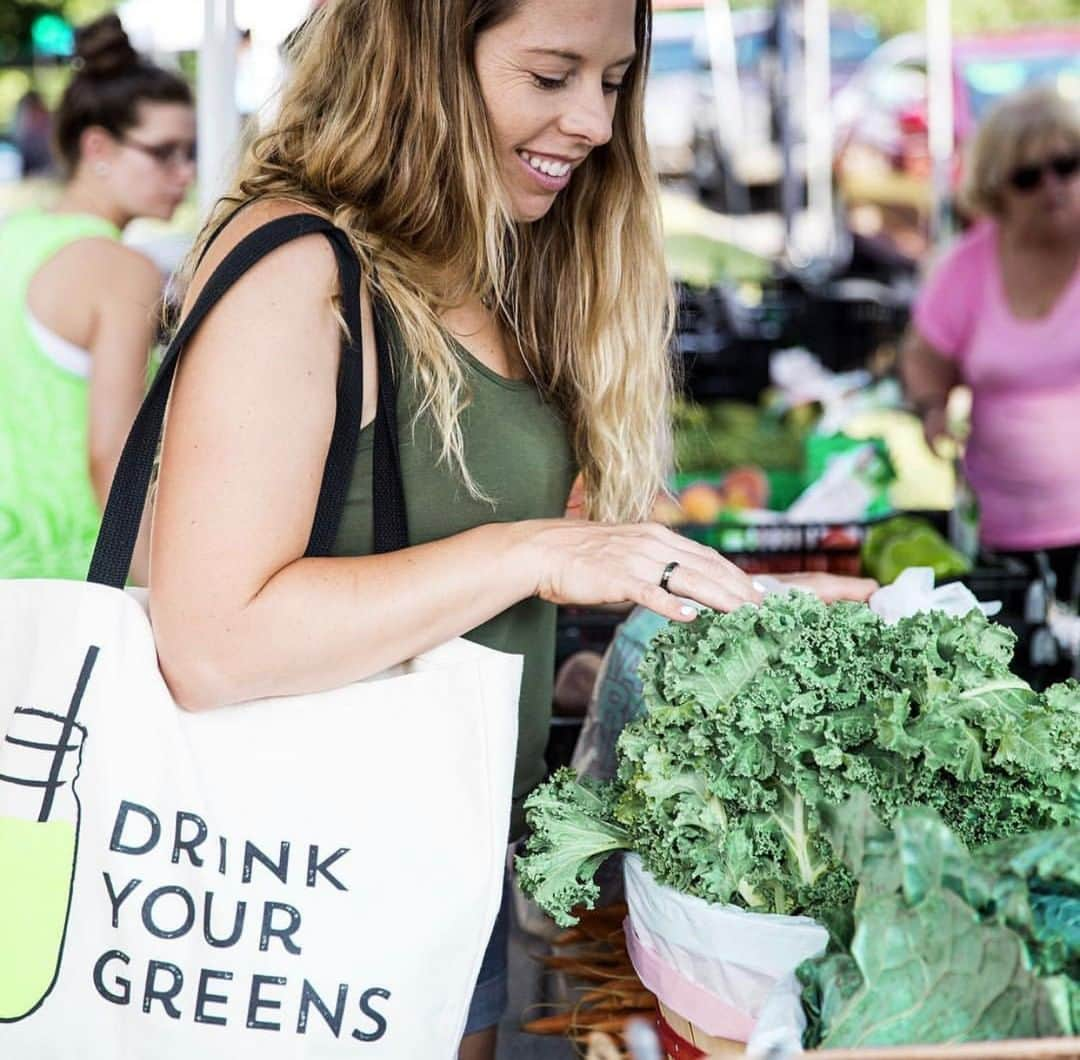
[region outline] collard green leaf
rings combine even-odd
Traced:
[[[956,895],[937,886],[915,905],[909,905],[899,893],[877,897],[858,908],[858,924],[848,960],[834,954],[832,965],[823,967],[826,985],[821,988],[821,1048],[853,1048],[932,1042],[955,1042],[1068,1034],[1071,1030],[1065,981],[1040,979],[1026,965],[1022,940],[1006,927],[978,922],[970,908]]]
[[[1074,950],[1072,877],[1080,872],[1075,859],[1080,829],[1018,836],[970,854],[938,815],[926,808],[905,809],[887,829],[876,819],[865,796],[856,796],[848,804],[823,812],[823,822],[836,850],[859,881],[851,940],[834,931],[829,954],[800,965],[808,1023],[805,1045],[824,1048],[857,1047],[1072,1034],[1075,1030],[1076,982],[1068,961]]]

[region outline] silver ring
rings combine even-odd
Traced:
[[[680,565],[678,561],[671,561],[665,567],[659,582],[660,588],[665,591],[669,591],[669,582],[672,575],[676,569]]]

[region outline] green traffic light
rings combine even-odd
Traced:
[[[52,13],[44,13],[35,18],[31,27],[31,41],[36,54],[61,56],[72,54],[74,47],[74,33],[72,27],[62,16]]]

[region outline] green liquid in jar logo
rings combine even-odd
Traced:
[[[76,827],[66,820],[39,822],[0,817],[0,938],[4,939],[4,954],[0,959],[0,1020],[17,1020],[30,1013],[46,995],[57,973],[67,916],[75,851]]]
[[[99,649],[90,647],[66,716],[26,707],[16,708],[0,746],[0,940],[0,1023],[22,1020],[38,1009],[51,990],[59,974],[71,900],[77,849],[80,809],[76,788],[87,729],[74,720]]]

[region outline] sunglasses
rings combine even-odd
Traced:
[[[177,168],[196,162],[196,146],[194,142],[167,142],[159,144],[147,144],[128,138],[124,138],[120,142],[124,145],[139,151],[151,158],[160,165],[167,168]]]
[[[1008,179],[1012,187],[1018,191],[1029,192],[1039,188],[1047,172],[1052,171],[1060,180],[1068,180],[1080,170],[1080,152],[1055,156],[1042,163],[1018,166],[1011,171]]]

